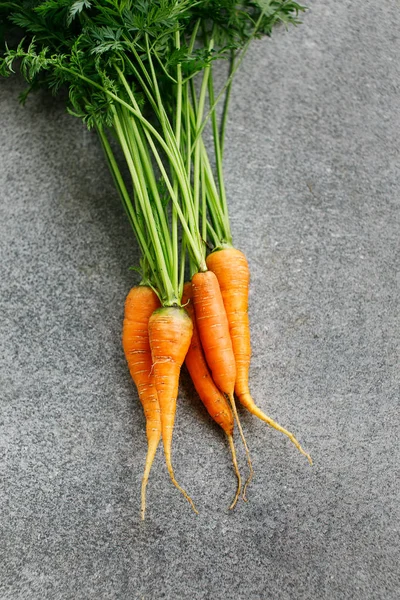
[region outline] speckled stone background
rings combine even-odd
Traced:
[[[226,152],[226,178],[236,244],[247,253],[252,270],[251,317],[254,354],[251,369],[252,391],[260,406],[297,434],[316,461],[312,470],[285,438],[241,412],[257,472],[246,504],[241,502],[233,514],[226,509],[236,486],[224,437],[208,417],[185,378],[179,404],[174,442],[175,472],[197,503],[201,513],[197,518],[170,483],[159,451],[148,489],[148,520],[139,522],[139,490],[145,451],[144,418],[121,351],[120,334],[124,296],[136,279],[130,268],[138,253],[96,139],[77,121],[65,114],[62,105],[40,94],[31,98],[24,109],[15,101],[24,84],[17,78],[0,82],[0,508],[0,600],[151,600],[155,599],[396,600],[400,594],[399,540],[399,453],[400,91],[400,10],[396,2],[313,0],[300,28],[254,44],[234,85]]]

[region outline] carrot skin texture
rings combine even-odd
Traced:
[[[180,370],[190,345],[193,329],[192,321],[184,309],[177,307],[164,307],[154,311],[149,320],[149,336],[155,385],[161,412],[161,427],[166,463],[172,481],[189,502],[196,513],[198,513],[191,499],[176,481],[173,470],[171,457],[172,439],[175,417]]]
[[[229,325],[217,277],[210,271],[196,273],[192,278],[193,301],[197,328],[206,359],[215,383],[221,391],[229,396],[233,394],[236,377],[236,367],[233,349],[229,331]]]
[[[235,392],[239,399],[241,395],[249,392],[248,379],[251,353],[250,334],[248,311],[249,270],[247,260],[242,252],[234,248],[227,248],[212,253],[206,258],[207,268],[215,274],[219,284],[228,322],[236,364],[237,373],[235,383]]]
[[[140,401],[144,410],[146,421],[146,433],[148,445],[145,467],[142,480],[141,499],[141,515],[144,520],[146,504],[146,488],[151,468],[161,436],[161,420],[160,409],[152,371],[152,362],[148,331],[148,325],[151,314],[160,306],[159,298],[149,286],[136,286],[129,291],[125,303],[125,307],[122,336],[122,343],[131,376],[137,388]]]
[[[219,424],[228,436],[233,434],[234,424],[233,414],[225,397],[215,384],[212,378],[205,358],[196,324],[194,308],[192,300],[192,285],[189,281],[184,287],[182,299],[182,303],[192,320],[193,324],[193,333],[190,346],[185,359],[185,363],[199,396],[210,415],[215,422]]]
[[[240,250],[231,247],[212,252],[206,259],[207,266],[210,271],[214,272],[218,280],[228,320],[237,369],[237,376],[235,384],[235,392],[241,403],[251,413],[288,437],[296,447],[308,460],[312,464],[311,457],[303,449],[292,433],[282,427],[263,412],[255,403],[250,393],[248,383],[251,352],[250,333],[248,313],[248,295],[250,275],[246,257]]]

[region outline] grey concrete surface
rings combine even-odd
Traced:
[[[120,333],[124,296],[136,278],[128,268],[137,260],[137,251],[95,137],[57,103],[38,94],[23,109],[15,100],[23,85],[18,78],[0,82],[0,508],[0,600],[154,600],[159,599],[394,600],[400,596],[399,560],[399,246],[400,12],[396,2],[312,2],[301,27],[253,45],[234,87],[226,151],[226,178],[236,244],[247,253],[252,271],[251,318],[254,355],[251,368],[251,389],[260,406],[297,434],[316,462],[312,470],[285,438],[241,412],[256,471],[247,504],[241,502],[233,514],[226,510],[235,486],[228,450],[219,429],[211,422],[186,381],[180,397],[174,441],[175,473],[195,499],[201,513],[197,518],[169,481],[160,449],[149,484],[147,521],[139,522],[139,488],[146,446],[142,411],[129,378],[121,348]]]

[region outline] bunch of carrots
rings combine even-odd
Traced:
[[[24,102],[30,92],[43,86],[56,94],[65,88],[68,92],[67,110],[96,132],[142,255],[138,269],[142,281],[126,296],[122,346],[145,413],[148,449],[141,489],[142,519],[145,515],[147,482],[157,448],[162,437],[166,464],[172,481],[196,511],[193,501],[175,479],[171,453],[180,372],[184,361],[204,406],[226,434],[237,479],[236,492],[230,508],[235,506],[243,488],[243,498],[253,473],[249,450],[238,416],[235,397],[250,412],[288,437],[311,464],[311,459],[293,435],[270,418],[254,403],[249,390],[250,338],[248,312],[249,270],[245,255],[233,246],[223,171],[225,132],[233,79],[253,38],[269,35],[276,24],[296,24],[302,7],[292,0],[199,0],[195,2],[187,0],[33,0],[25,2],[0,2],[0,24],[8,37],[0,61],[0,75],[9,76],[18,65],[29,86],[20,98]],[[235,422],[246,452],[249,474],[243,487],[233,439]],[[225,59],[227,66],[226,78],[217,93],[214,82],[214,62]],[[213,149],[207,148],[203,137],[206,126],[213,137]]]

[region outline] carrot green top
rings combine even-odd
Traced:
[[[164,305],[179,304],[184,280],[185,254],[189,252],[193,270],[205,270],[205,245],[208,234],[214,244],[229,243],[231,238],[222,169],[225,124],[232,80],[252,38],[270,34],[276,23],[298,23],[297,16],[302,7],[293,0],[195,0],[42,0],[0,1],[0,33],[7,39],[5,44],[0,40],[0,75],[7,76],[18,66],[29,86],[20,98],[24,102],[31,91],[45,87],[54,94],[67,89],[67,110],[97,131],[116,185],[147,265],[149,278],[154,285]],[[214,94],[212,64],[218,58],[229,58],[230,68],[227,79],[218,93]],[[204,127],[210,119],[212,124],[217,172],[217,184],[202,138]],[[222,98],[224,103],[219,129],[215,108]],[[197,87],[193,82],[197,74],[201,79]],[[113,137],[120,148],[116,152]]]

